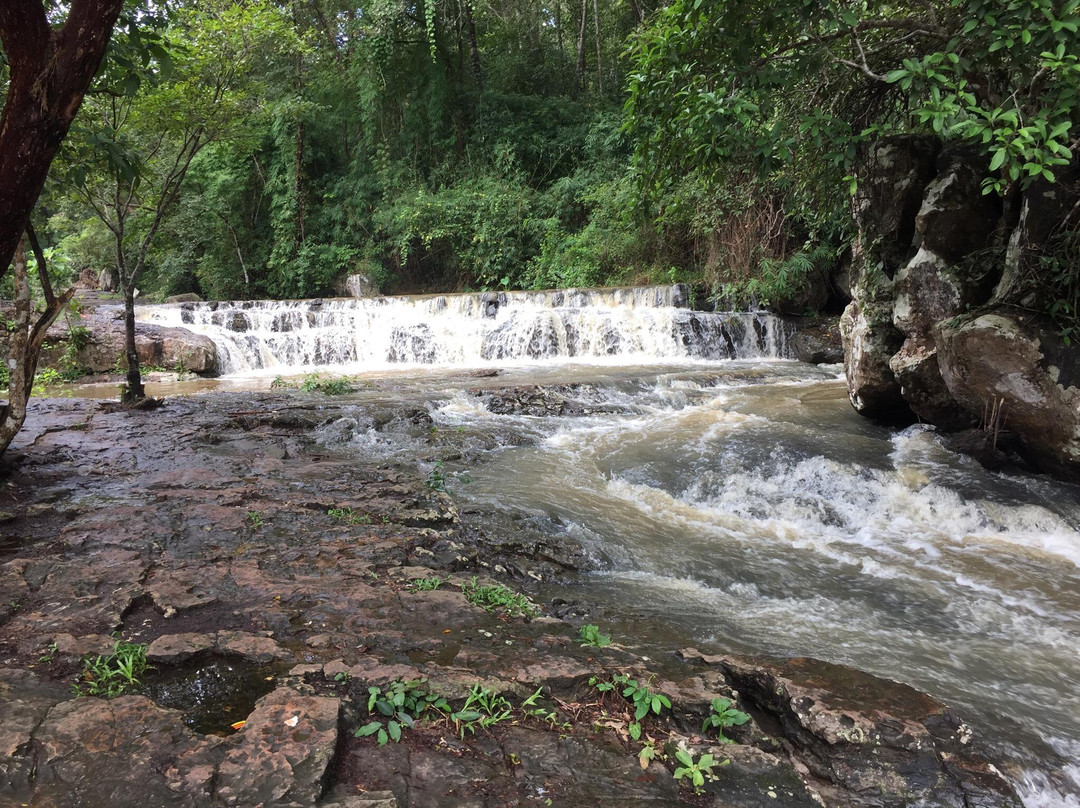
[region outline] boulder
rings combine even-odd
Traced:
[[[334,291],[341,297],[361,298],[379,296],[379,291],[377,285],[369,275],[359,273],[349,275],[338,281]]]
[[[843,346],[837,330],[835,335],[830,332],[820,332],[798,331],[793,335],[788,344],[796,359],[811,364],[833,364],[843,362],[844,356]]]
[[[261,699],[234,740],[219,769],[216,781],[218,798],[226,805],[243,806],[289,802],[304,805],[313,805],[324,792],[338,740],[340,701],[335,698],[306,696],[282,686]]]
[[[823,805],[888,806],[918,805],[927,808],[951,808],[977,805],[981,808],[1021,808],[1014,788],[972,742],[972,731],[950,707],[912,688],[852,669],[811,659],[788,659],[724,657],[719,663],[753,714],[766,716],[783,738],[795,762],[816,781]]]
[[[181,294],[173,295],[165,298],[164,302],[168,304],[177,303],[189,303],[202,302],[203,300],[197,293],[183,293]]]
[[[1080,361],[1075,350],[1068,350],[1054,330],[1033,317],[998,312],[944,321],[935,330],[941,374],[951,394],[974,419],[986,418],[996,403],[1001,411],[1000,422],[987,427],[1005,427],[1020,439],[1023,451],[1037,464],[1074,478],[1080,477]]]
[[[198,735],[186,727],[179,712],[159,707],[144,696],[125,696],[111,700],[85,698],[62,702],[53,708],[34,732],[33,759],[37,766],[33,805],[129,805],[180,806],[209,805],[214,783],[214,768],[222,756],[222,738]]]
[[[891,307],[874,303],[862,303],[856,298],[846,308],[840,320],[840,327],[844,348],[844,365],[849,397],[853,407],[861,414],[888,423],[910,423],[913,418],[890,364],[890,360],[903,344],[903,336],[891,322]]]
[[[173,368],[181,367],[192,372],[205,375],[214,375],[217,371],[216,347],[211,339],[182,328],[165,327],[136,322],[136,346],[141,364]],[[79,325],[90,331],[89,341],[75,355],[77,364],[90,372],[99,373],[113,370],[124,353],[124,329],[122,313],[119,309],[102,309],[83,317]],[[49,337],[59,340],[67,339],[67,327],[54,331]]]

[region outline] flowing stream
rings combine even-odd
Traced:
[[[315,367],[380,379],[354,395],[356,413],[326,427],[323,439],[368,455],[407,459],[431,455],[430,435],[386,432],[363,417],[364,408],[382,400],[426,402],[443,445],[468,459],[446,463],[447,486],[460,505],[492,511],[497,524],[569,535],[586,547],[595,569],[547,594],[599,604],[603,630],[666,650],[687,643],[708,651],[816,656],[911,684],[954,705],[988,743],[1016,765],[1015,774],[1028,808],[1080,807],[1080,489],[1041,477],[991,472],[944,449],[936,431],[919,425],[899,432],[876,426],[852,412],[838,367],[817,368],[784,359],[784,328],[767,315],[707,314],[682,309],[678,288],[661,289],[353,301],[203,305],[159,309],[148,319],[200,329],[216,339],[236,383],[266,385],[267,374],[295,375]],[[594,414],[571,418],[492,414],[475,388],[571,383]],[[465,378],[464,367],[498,367],[496,378]]]

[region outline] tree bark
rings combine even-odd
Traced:
[[[32,309],[24,241],[20,240],[16,246],[13,264],[13,277],[15,289],[15,327],[11,336],[7,367],[9,372],[8,403],[0,408],[0,456],[4,453],[25,422],[28,401],[31,393],[39,356],[47,331],[73,295],[75,289],[70,289],[58,297],[54,295],[48,280],[43,255],[35,237],[31,237],[47,302],[45,310],[31,327]]]
[[[588,0],[582,0],[582,7],[577,45],[576,84],[579,92],[584,91],[585,87],[585,45],[586,37]]]
[[[141,376],[141,371],[137,351],[135,330],[134,299],[135,286],[133,282],[124,284],[125,338],[125,353],[128,367],[125,386],[121,398],[123,403],[133,403],[145,398],[145,391]]]
[[[597,63],[596,67],[597,73],[597,91],[599,95],[603,93],[602,67],[601,48],[601,33],[600,20],[598,8],[598,0],[593,0],[593,7],[595,30],[595,43],[597,59]]]
[[[470,49],[472,71],[478,90],[482,92],[484,87],[484,76],[480,53],[478,45],[476,29],[471,0],[463,0],[462,6],[464,11],[466,32]]]
[[[78,110],[105,51],[114,25],[123,5],[123,0],[72,0],[66,23],[60,29],[50,29],[42,0],[3,0],[0,4],[0,35],[10,64],[10,80],[6,102],[0,121],[0,226],[0,278],[7,272],[45,181],[49,167]]]

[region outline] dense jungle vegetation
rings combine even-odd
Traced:
[[[851,240],[850,203],[860,145],[891,132],[926,131],[976,146],[993,172],[985,190],[1007,197],[1039,179],[1051,180],[1073,157],[1080,104],[1080,0],[900,0],[809,0],[780,4],[757,0],[680,0],[658,7],[645,0],[208,0],[129,4],[115,30],[108,54],[55,163],[33,218],[52,272],[62,284],[83,270],[111,269],[153,297],[192,291],[209,298],[305,297],[333,293],[336,278],[365,272],[386,292],[690,281],[711,294],[776,302],[790,296],[804,280],[835,265]],[[1075,267],[1059,297],[1076,292]],[[61,22],[68,6],[57,2],[50,11]],[[10,74],[0,61],[0,91]]]

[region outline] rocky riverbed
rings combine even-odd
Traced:
[[[888,806],[1018,806],[1013,788],[954,710],[908,687],[817,661],[712,656],[687,648],[637,648],[628,640],[603,647],[580,642],[578,610],[514,601],[498,584],[527,597],[536,581],[553,582],[587,562],[573,542],[491,529],[480,513],[463,513],[421,464],[368,462],[318,443],[315,430],[338,419],[338,404],[317,394],[222,394],[172,399],[148,412],[92,401],[36,401],[0,486],[0,805],[71,806],[480,806],[541,805]],[[150,666],[136,687],[111,700],[91,695],[86,660],[108,659],[119,640],[145,647]],[[556,408],[539,390],[517,388],[491,394],[503,406],[573,414],[583,391],[559,389]],[[727,698],[751,720],[724,730],[732,744],[701,728],[716,698]],[[424,409],[371,412],[378,428],[424,433]],[[665,697],[642,718],[624,692],[629,681]],[[409,718],[379,712],[399,694]],[[475,603],[479,586],[491,611]]]

